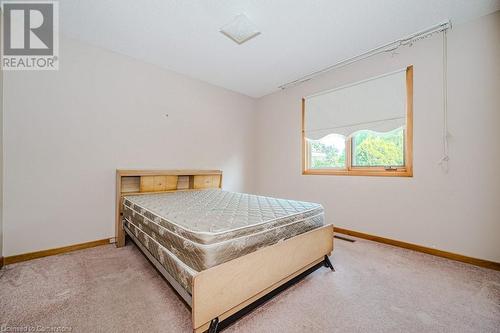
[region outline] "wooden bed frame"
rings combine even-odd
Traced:
[[[144,248],[131,234],[131,237],[191,307],[193,332],[216,331],[218,322],[224,320],[315,266],[322,264],[333,268],[327,257],[333,250],[333,225],[328,225],[294,237],[200,272],[193,277],[192,296],[184,290],[179,290],[179,285]],[[125,246],[125,231],[122,221],[122,212],[121,204],[123,195],[186,191],[207,188],[222,188],[222,171],[218,170],[117,170],[116,177],[116,247]]]

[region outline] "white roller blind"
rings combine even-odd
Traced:
[[[339,134],[348,136],[359,130],[371,130],[379,132],[386,132],[406,125],[406,69],[402,70],[366,80],[311,96],[305,99],[305,111],[304,126],[306,139],[319,140],[329,134]]]

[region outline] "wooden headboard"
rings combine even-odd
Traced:
[[[125,243],[125,235],[122,223],[122,214],[121,203],[123,195],[138,195],[143,194],[193,190],[197,189],[218,188],[222,188],[222,171],[218,170],[122,170],[118,169],[116,172],[116,213],[115,227],[116,247],[122,247]]]

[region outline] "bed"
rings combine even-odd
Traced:
[[[116,245],[124,246],[126,232],[192,309],[193,332],[216,332],[220,321],[227,319],[302,274],[323,265],[333,268],[328,258],[333,249],[333,226],[325,225],[323,208],[320,204],[239,193],[222,190],[222,172],[218,170],[117,170]]]

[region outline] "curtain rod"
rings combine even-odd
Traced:
[[[307,81],[317,76],[338,68],[342,67],[367,58],[382,53],[395,51],[400,47],[410,45],[419,40],[427,38],[436,33],[439,33],[451,29],[452,25],[450,20],[440,23],[426,29],[422,30],[403,38],[382,45],[358,55],[344,60],[320,70],[311,73],[293,81],[280,85],[279,88],[283,90],[289,87],[294,86]]]

